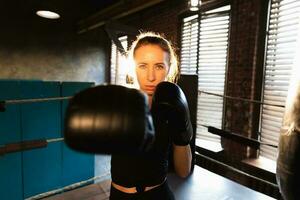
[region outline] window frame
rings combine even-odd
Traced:
[[[118,66],[119,63],[115,61],[118,60],[118,55],[124,56],[122,51],[119,50],[117,45],[115,44],[113,40],[109,40],[111,41],[110,46],[110,50],[109,67],[109,83],[112,84],[118,84],[117,81],[113,80],[112,79],[112,57],[114,56],[114,62],[116,62],[115,71],[115,77],[117,76],[116,74]],[[117,37],[121,44],[122,44],[122,38],[126,37],[126,49],[124,49],[125,53],[127,51],[129,42],[128,43],[129,37],[128,35],[120,35]],[[116,50],[116,54],[115,55],[112,54],[113,46],[115,46]],[[124,86],[126,83],[126,74],[125,77],[125,81]]]
[[[229,13],[228,41],[227,46],[226,62],[225,71],[224,90],[224,94],[226,94],[228,79],[227,72],[228,74],[228,69],[230,41],[231,20],[232,10],[232,5],[231,5],[229,0],[225,0],[221,1],[211,1],[203,3],[200,8],[199,11],[193,12],[188,10],[180,14],[179,17],[180,25],[178,29],[179,36],[177,42],[181,49],[182,44],[181,39],[182,41],[182,33],[184,21],[185,18],[198,14],[198,31],[199,29],[198,36],[198,40],[199,41],[200,27],[201,13],[204,12],[212,10],[225,6],[230,6],[230,11],[224,11]],[[217,152],[222,150],[221,143],[221,137],[220,139],[220,143],[219,145],[211,144],[205,144],[205,148],[210,149],[213,151]],[[223,99],[223,104],[222,119],[221,128],[223,129],[225,125],[225,121],[226,109],[225,107],[226,103],[226,99]],[[198,42],[197,55],[197,72],[196,74],[198,75],[199,53],[199,45],[200,43]],[[181,60],[181,51],[179,51],[179,57]],[[199,86],[197,84],[197,90]],[[198,107],[197,109],[196,113],[198,111]]]

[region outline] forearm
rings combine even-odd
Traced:
[[[182,146],[173,145],[173,152],[174,168],[177,175],[183,178],[187,177],[190,173],[191,169],[191,163],[192,157],[190,145]]]

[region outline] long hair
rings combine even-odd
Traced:
[[[289,134],[294,131],[296,131],[300,134],[300,76],[299,78],[300,70],[300,66],[299,68],[300,63],[300,59],[299,54],[300,56],[300,50],[298,49],[297,49],[295,58],[293,62],[292,74],[290,79],[289,86],[288,94],[286,102],[285,110],[285,114],[283,120],[283,127],[284,127],[288,130],[286,134]],[[300,45],[300,40],[298,40],[298,45]]]
[[[288,130],[288,134],[292,131],[296,131],[300,132],[300,81],[298,77],[298,80],[291,81],[290,86],[289,93],[287,97],[286,105],[285,110],[285,114],[283,120],[283,126],[287,128]]]

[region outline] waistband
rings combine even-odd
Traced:
[[[158,187],[162,185],[166,182],[166,177],[162,182],[156,185],[150,186],[141,186],[129,187],[125,187],[120,185],[113,182],[111,182],[112,187],[113,187],[118,190],[125,193],[131,194],[145,192],[153,189]]]

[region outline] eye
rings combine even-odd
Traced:
[[[147,67],[147,65],[145,64],[138,64],[138,68],[142,69],[146,69]]]
[[[162,64],[156,64],[155,67],[155,69],[160,70],[166,69],[164,68],[166,67]]]

